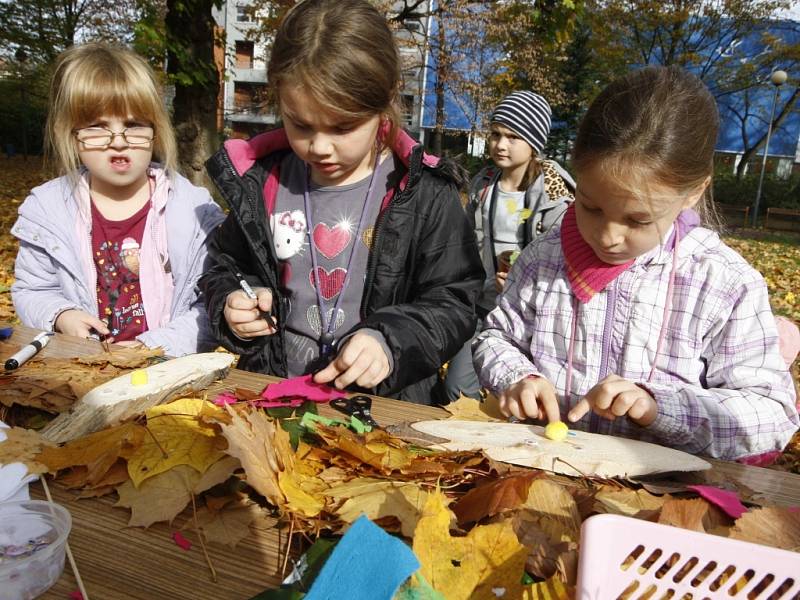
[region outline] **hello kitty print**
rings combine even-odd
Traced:
[[[286,349],[290,375],[304,374],[319,356],[319,344],[324,325],[331,324],[331,329],[337,341],[361,320],[360,308],[374,226],[394,161],[384,161],[377,172],[371,201],[366,208],[363,231],[358,227],[368,185],[368,179],[347,186],[331,187],[310,187],[311,231],[304,212],[303,193],[305,182],[305,165],[292,154],[282,162],[280,184],[270,225],[275,253],[280,262],[282,291],[289,301],[289,314],[286,320]],[[312,243],[317,262],[315,269],[312,260]]]

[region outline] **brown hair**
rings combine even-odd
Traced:
[[[88,125],[101,116],[113,116],[125,118],[129,115],[150,122],[154,128],[153,155],[165,168],[174,171],[176,166],[177,148],[175,137],[152,70],[146,61],[132,51],[125,48],[102,43],[90,43],[69,48],[58,57],[50,87],[49,106],[46,128],[46,151],[48,160],[62,174],[74,174],[80,164],[77,145],[73,130]]]
[[[392,124],[384,143],[391,145],[402,123],[398,97],[401,69],[399,53],[392,34],[385,19],[374,6],[365,0],[304,0],[290,9],[279,26],[272,48],[268,68],[268,79],[274,102],[278,101],[281,88],[286,84],[303,86],[321,106],[337,114],[358,119],[368,118],[380,113]]]
[[[677,66],[662,67],[650,66],[629,73],[608,85],[591,104],[579,127],[573,150],[573,167],[579,172],[600,162],[607,174],[625,185],[635,182],[633,193],[640,194],[650,181],[673,188],[682,193],[689,193],[701,187],[713,173],[713,161],[719,126],[719,120],[716,102],[704,84],[695,76]],[[710,197],[712,188],[709,184],[696,209],[706,221],[716,222]]]

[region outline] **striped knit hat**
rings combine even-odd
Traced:
[[[506,96],[497,106],[491,115],[490,122],[502,124],[512,130],[520,136],[538,153],[543,149],[550,131],[552,111],[547,101],[541,96],[530,91],[517,91]]]

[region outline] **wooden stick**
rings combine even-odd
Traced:
[[[211,572],[211,578],[214,583],[218,582],[216,571],[212,563],[203,539],[203,536],[200,530],[197,518],[196,503],[194,493],[189,489],[192,504],[194,525],[203,554]]]
[[[65,540],[65,546],[66,554],[72,570],[77,582],[79,590],[82,596],[83,600],[89,600],[89,597],[84,585],[69,544],[68,540]],[[48,501],[51,505],[51,512],[55,517],[52,507],[54,503],[47,483],[45,474],[42,474],[40,478]]]

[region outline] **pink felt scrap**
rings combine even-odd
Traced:
[[[213,404],[220,406],[224,406],[229,404],[233,404],[239,402],[239,400],[233,393],[229,392],[223,392],[216,397],[213,401]]]
[[[174,539],[175,544],[185,551],[187,551],[191,548],[192,544],[189,540],[184,537],[180,532],[176,531],[172,535],[173,541]]]
[[[313,382],[313,374],[308,374],[284,380],[280,382],[268,385],[262,395],[265,400],[272,401],[282,398],[292,397],[297,397],[316,402],[326,402],[338,398],[345,398],[348,394],[326,384],[321,384]]]
[[[80,590],[73,590],[69,595],[70,600],[84,600],[83,594],[82,594]]]
[[[686,488],[696,492],[702,497],[719,508],[728,515],[735,519],[739,518],[748,510],[741,502],[737,494],[733,492],[710,486],[698,485],[691,485]]]

